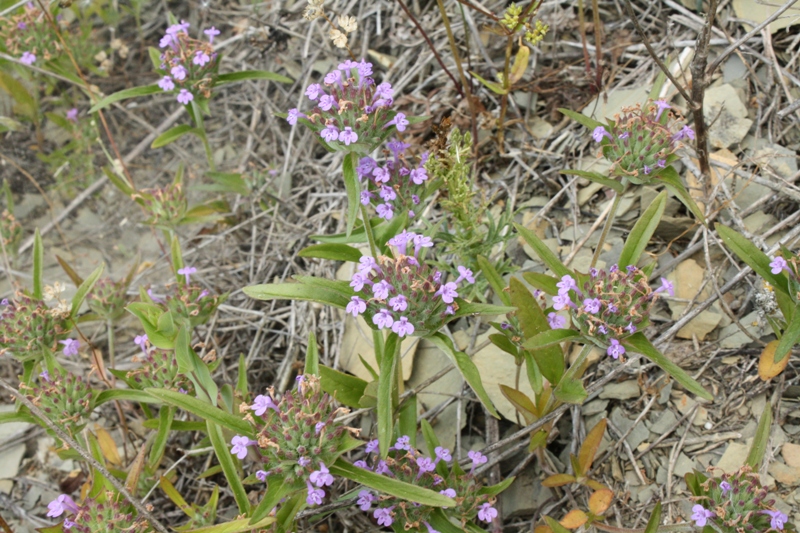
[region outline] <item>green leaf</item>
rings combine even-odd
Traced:
[[[332,290],[311,286],[301,283],[284,283],[282,284],[267,284],[244,287],[242,290],[245,294],[255,299],[264,300],[283,299],[313,301],[344,309],[350,301],[348,297]]]
[[[429,515],[429,522],[434,531],[441,533],[464,533],[465,530],[453,524],[448,518],[442,509],[436,509]]]
[[[175,345],[174,338],[166,336],[159,331],[158,326],[159,318],[165,313],[161,308],[155,305],[142,302],[134,302],[125,307],[127,310],[139,319],[143,329],[148,336],[148,340],[155,346],[162,349],[173,349]]]
[[[0,70],[0,88],[12,96],[13,99],[17,102],[18,106],[16,106],[15,111],[33,120],[36,120],[37,110],[36,100],[29,92],[21,82],[9,74]]]
[[[771,431],[772,419],[772,407],[769,400],[762,412],[753,441],[746,460],[745,464],[750,466],[756,473],[760,468],[765,455],[766,450]]]
[[[527,376],[532,389],[537,396],[541,394],[544,386],[543,379],[543,375],[531,351],[529,350],[524,350],[523,355],[525,360]]]
[[[102,263],[92,272],[89,277],[85,279],[78,288],[72,300],[71,307],[71,316],[74,318],[77,314],[80,308],[87,295],[91,290],[103,272],[105,265],[106,264]]]
[[[559,279],[565,275],[572,275],[572,273],[558,258],[532,231],[518,224],[514,224],[514,226],[527,243],[533,248],[536,253],[541,259]]]
[[[657,364],[663,370],[671,376],[686,389],[700,397],[713,402],[714,397],[699,384],[695,379],[690,376],[682,369],[658,351],[640,331],[626,338],[621,343],[625,348],[643,355]]]
[[[159,413],[159,427],[151,449],[148,464],[149,468],[155,472],[162,459],[170,432],[175,412],[174,406],[163,406]]]
[[[456,350],[451,340],[440,331],[427,338],[435,344],[447,355],[451,358],[462,375],[489,413],[496,418],[500,418],[487,393],[484,387],[477,367],[470,357],[466,353]]]
[[[570,533],[570,530],[563,526],[556,520],[548,516],[543,516],[546,523],[550,528],[553,533]]]
[[[562,402],[577,405],[581,405],[586,399],[588,395],[580,379],[569,377],[565,377],[560,380],[553,393],[556,398]]]
[[[800,339],[800,303],[794,309],[791,319],[783,333],[778,345],[773,356],[774,363],[777,363],[783,360],[790,352],[793,346],[797,344]]]
[[[535,350],[561,344],[560,343],[581,337],[580,332],[570,329],[550,329],[537,334],[525,341],[523,347],[530,350]]]
[[[771,259],[754,244],[748,239],[730,227],[717,223],[715,228],[719,236],[732,252],[775,288],[785,294],[790,295],[788,281],[785,275],[781,274],[772,274],[770,265]]]
[[[95,407],[111,401],[121,400],[122,401],[132,401],[142,403],[146,403],[157,404],[162,402],[160,400],[143,391],[128,389],[112,389],[100,392],[95,398],[94,403]]]
[[[505,352],[515,357],[516,359],[520,355],[516,345],[505,335],[498,333],[489,335],[489,340],[496,346]]]
[[[393,399],[395,387],[395,375],[398,356],[395,352],[395,346],[398,341],[396,333],[391,333],[386,344],[381,363],[378,383],[377,412],[378,437],[380,448],[380,454],[382,458],[386,457],[392,440],[394,423],[394,410]],[[393,342],[389,342],[390,338]]]
[[[360,378],[338,371],[326,366],[320,366],[319,371],[321,378],[321,386],[324,391],[336,398],[337,401],[349,407],[357,409],[360,408],[359,400],[363,396],[368,383]]]
[[[293,484],[288,486],[285,482],[285,476],[279,475],[268,476],[267,483],[267,490],[262,500],[253,512],[252,517],[248,520],[253,524],[265,518],[276,506],[280,501],[293,492],[299,489]]]
[[[622,194],[625,188],[623,184],[616,180],[606,177],[601,174],[595,172],[576,170],[568,169],[561,171],[561,174],[579,176],[613,189],[618,194]]]
[[[88,112],[90,113],[94,113],[116,102],[127,99],[142,96],[150,95],[163,92],[163,91],[158,85],[154,84],[152,85],[137,87],[126,89],[105,97],[95,104]]]
[[[37,419],[33,416],[29,414],[25,413],[20,413],[11,411],[9,412],[0,412],[0,424],[17,422],[21,422],[35,424],[39,423]]]
[[[219,85],[246,80],[269,80],[284,83],[293,83],[292,79],[282,75],[268,71],[256,70],[247,70],[249,71],[244,71],[222,74],[217,77],[215,85]]]
[[[344,158],[342,167],[344,182],[347,194],[348,202],[348,208],[346,224],[346,231],[347,237],[351,235],[358,216],[360,205],[360,186],[356,170],[358,155],[354,152],[350,152]]]
[[[695,216],[702,224],[706,224],[705,218],[702,212],[682,183],[680,177],[677,172],[672,166],[669,166],[660,172],[655,179],[659,180],[664,183]]]
[[[532,424],[537,418],[537,410],[531,399],[523,393],[506,385],[500,384],[499,386],[502,393],[505,397],[512,405],[516,411],[522,415],[526,424]]]
[[[495,496],[506,490],[512,483],[515,479],[515,477],[508,477],[499,483],[491,486],[485,486],[478,490],[478,494],[483,495]]]
[[[38,227],[35,230],[33,246],[33,298],[41,300],[43,297],[43,290],[44,286],[43,277],[43,257],[44,253],[42,239]]]
[[[206,428],[205,422],[195,421],[179,421],[173,420],[169,430],[174,431],[200,431],[205,432]],[[148,419],[143,422],[143,426],[149,429],[159,429],[159,419]]]
[[[144,390],[153,397],[161,401],[181,408],[205,420],[212,421],[231,430],[240,435],[244,435],[252,438],[255,435],[253,429],[249,423],[238,417],[191,396],[174,391],[163,389],[149,388]]]
[[[622,269],[630,265],[636,266],[641,255],[649,242],[659,223],[663,214],[666,204],[667,196],[665,191],[662,191],[653,201],[649,207],[642,213],[627,238],[619,259],[619,268]]]
[[[308,246],[296,254],[301,257],[317,258],[341,261],[358,262],[363,255],[361,251],[346,244],[325,243]]]
[[[177,140],[188,133],[196,134],[197,132],[195,128],[190,125],[182,124],[171,128],[160,135],[151,143],[151,149],[159,148],[167,145]]]
[[[521,275],[525,281],[537,289],[541,290],[547,294],[554,296],[558,294],[558,289],[557,284],[559,280],[551,276],[545,274],[533,272],[526,272]]]
[[[237,503],[240,513],[245,514],[249,512],[250,506],[246,493],[227,443],[220,426],[210,419],[207,419],[208,434],[216,455],[225,477]]]
[[[332,475],[346,478],[383,493],[409,501],[433,507],[456,507],[456,502],[452,499],[434,491],[394,479],[354,466],[340,458],[329,468]]]
[[[659,501],[656,505],[647,523],[644,533],[658,533],[658,530],[661,523],[662,503]]]
[[[319,354],[316,337],[312,330],[309,334],[308,346],[307,346],[304,370],[304,374],[318,376],[320,375]]]
[[[504,315],[510,313],[516,310],[516,307],[504,306],[498,306],[490,304],[476,303],[471,303],[460,299],[456,299],[458,307],[454,317],[458,317],[476,315],[489,315],[487,316]]]
[[[503,95],[507,94],[507,90],[503,86],[502,84],[496,82],[492,82],[485,79],[474,72],[470,71],[470,74],[482,84],[487,88],[493,92],[499,95]]]
[[[417,434],[417,395],[412,395],[403,402],[400,407],[398,419],[398,429],[399,435],[404,435],[409,436],[409,444],[413,449],[417,448],[416,440]]]
[[[576,112],[568,109],[562,108],[558,108],[558,111],[575,121],[581,124],[590,130],[594,130],[597,126],[605,126],[604,124],[586,116],[579,112]]]
[[[109,167],[103,167],[103,171],[107,178],[123,193],[128,196],[132,195],[135,191],[133,187],[129,184],[127,180],[124,176],[120,176]]]
[[[495,294],[505,306],[511,306],[509,295],[504,290],[506,286],[502,278],[492,264],[483,255],[477,255],[477,263],[480,269],[492,288]]]
[[[228,192],[248,196],[251,192],[251,188],[247,183],[240,173],[212,172],[206,172],[206,175],[214,181],[214,184],[206,184],[196,185],[194,188],[198,190],[217,192]]]

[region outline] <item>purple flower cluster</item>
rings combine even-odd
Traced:
[[[404,114],[391,111],[394,96],[391,84],[384,82],[377,85],[373,77],[373,65],[363,60],[359,62],[347,60],[325,76],[322,84],[314,83],[306,89],[305,94],[316,106],[306,114],[295,108],[288,111],[287,121],[294,126],[301,117],[331,148],[368,154],[380,145],[391,132],[391,126],[402,133],[410,123]]]
[[[672,114],[663,112],[670,108],[669,104],[661,99],[646,106],[645,111],[638,104],[634,107],[624,108],[621,115],[616,115],[615,120],[606,126],[597,126],[591,134],[595,142],[602,143],[603,156],[612,162],[610,174],[625,177],[634,183],[641,184],[646,183],[675,158],[673,154],[679,147],[679,142],[685,139],[694,139],[694,131],[685,124],[678,130],[675,122],[679,119]]]
[[[425,167],[428,157],[427,152],[421,155],[418,165],[410,164],[405,152],[410,146],[398,140],[392,140],[386,144],[388,150],[384,150],[385,162],[382,166],[374,159],[368,156],[361,158],[356,169],[359,180],[368,184],[361,192],[361,204],[374,206],[379,217],[389,221],[398,214],[407,213],[410,220],[416,216],[415,209],[426,196],[428,177]]]
[[[768,490],[761,485],[758,474],[753,472],[748,465],[735,472],[706,479],[700,486],[701,494],[695,494],[694,499],[700,501],[692,507],[691,519],[698,528],[713,525],[714,529],[726,533],[737,533],[743,531],[783,531],[788,521],[787,515],[774,508],[775,500],[767,500]]]
[[[20,383],[20,389],[32,403],[38,406],[47,417],[71,435],[77,435],[87,422],[94,406],[93,402],[95,394],[89,383],[80,376],[65,370],[56,365],[51,372],[45,369],[38,375],[38,382]]]
[[[50,308],[44,301],[35,299],[21,292],[11,301],[4,301],[4,308],[0,308],[0,354],[9,353],[21,360],[41,358],[45,352],[52,353],[58,348],[65,355],[74,355],[79,345],[75,339],[66,339],[71,328],[68,309],[64,311],[59,308]]]
[[[362,257],[357,271],[353,274],[350,285],[356,293],[345,310],[354,316],[363,314],[379,329],[390,329],[401,337],[414,334],[423,336],[436,331],[451,317],[456,314],[459,284],[476,282],[472,271],[462,266],[458,267],[459,277],[452,281],[443,282],[442,272],[432,269],[420,256],[420,250],[434,246],[430,237],[404,231],[388,241],[393,250],[393,257],[380,256],[378,261],[368,256]]]
[[[99,497],[103,499],[87,498],[82,504],[78,504],[68,495],[62,494],[48,504],[47,517],[54,518],[64,517],[62,525],[63,530],[73,533],[93,533],[99,531],[125,531],[133,533],[143,533],[150,530],[148,525],[145,521],[134,516],[131,506],[112,500],[114,493],[107,492]]]
[[[55,30],[39,8],[33,2],[28,2],[18,14],[7,17],[0,17],[0,31],[5,49],[11,56],[18,57],[21,63],[29,66],[39,61],[48,61],[60,55],[63,49],[61,42]],[[69,40],[72,36],[62,28],[62,37]]]
[[[390,449],[386,459],[381,459],[378,453],[378,440],[367,442],[366,448],[367,458],[356,462],[355,466],[395,479],[433,490],[456,500],[456,507],[443,509],[461,521],[477,518],[485,522],[491,522],[498,514],[487,496],[479,494],[481,486],[474,473],[476,467],[486,463],[488,459],[479,452],[471,450],[468,454],[471,464],[470,472],[464,472],[459,465],[454,464],[450,450],[440,446],[435,447],[432,457],[424,456],[410,445],[410,437],[401,435]],[[424,524],[430,533],[435,531],[428,522],[430,515],[435,509],[407,502],[391,496],[377,495],[368,490],[361,490],[357,504],[362,511],[370,512],[378,525],[386,527],[393,526],[408,530]]]
[[[335,481],[328,468],[341,455],[349,429],[334,421],[335,417],[348,411],[343,408],[336,408],[332,398],[322,391],[318,376],[298,376],[298,387],[296,391],[287,391],[279,402],[275,400],[273,391],[255,397],[252,404],[240,405],[240,411],[248,413],[246,417],[255,427],[256,440],[238,434],[231,441],[231,453],[243,461],[249,456],[257,461],[255,478],[265,482],[270,474],[278,476],[288,485],[307,492],[307,504],[320,505],[326,496],[323,487],[330,487]]]
[[[188,379],[179,369],[175,350],[160,350],[149,344],[147,335],[135,336],[134,343],[142,350],[142,354],[135,357],[133,361],[140,361],[141,365],[139,368],[129,371],[126,376],[128,383],[140,389],[153,388],[181,391],[192,390],[192,385]]]
[[[206,99],[210,97],[218,67],[218,54],[214,51],[213,44],[214,38],[221,32],[212,26],[203,32],[209,40],[207,42],[192,38],[188,34],[189,22],[181,21],[181,23],[169,26],[160,41],[159,46],[163,51],[160,56],[161,63],[159,71],[162,77],[157,84],[163,91],[175,94],[178,102],[186,106],[197,96]]]
[[[591,268],[590,275],[581,288],[573,276],[566,275],[557,283],[558,293],[553,299],[553,308],[556,312],[566,308],[570,312],[573,321],[584,335],[607,347],[607,354],[616,359],[625,354],[625,349],[619,341],[645,327],[648,323],[649,312],[653,303],[661,293],[666,292],[674,297],[674,288],[668,280],[661,278],[661,286],[654,290],[649,286],[646,275],[638,268],[629,265],[624,271],[613,265],[608,272]],[[566,325],[566,320],[554,313],[550,313],[548,317],[551,327]]]

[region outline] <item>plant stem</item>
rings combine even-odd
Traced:
[[[366,235],[367,235],[371,253],[373,258],[377,259],[378,255],[378,250],[375,239],[372,227],[371,226],[366,208],[367,207],[362,204],[360,208],[361,213]]]
[[[109,358],[109,363],[111,368],[115,368],[115,344],[113,324],[111,320],[107,319],[108,342]]]
[[[612,206],[605,223],[598,243],[591,262],[591,267],[595,267],[599,259],[599,257],[602,252],[602,248],[610,230],[620,203],[621,194],[615,192],[615,194]]]

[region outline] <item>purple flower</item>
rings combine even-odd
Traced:
[[[185,89],[181,89],[177,97],[178,102],[184,105],[189,105],[187,104],[195,99],[192,93]]]
[[[672,107],[664,100],[657,100],[655,103],[658,109],[657,112],[655,119],[657,121],[659,120],[662,114],[665,109],[669,109]]]
[[[67,121],[68,120],[72,122],[75,123],[77,122],[78,113],[78,109],[76,108],[71,108],[66,114]]]
[[[286,120],[291,125],[295,125],[300,117],[304,118],[308,117],[306,115],[300,112],[297,108],[293,108],[288,112]]]
[[[254,411],[257,416],[261,416],[265,414],[268,409],[272,409],[277,412],[280,412],[277,405],[270,396],[259,395],[254,398],[254,402],[249,408]]]
[[[185,68],[181,65],[177,65],[171,68],[170,72],[173,78],[180,81],[184,80],[187,76],[187,72]]]
[[[392,326],[392,331],[396,333],[401,338],[407,335],[413,334],[415,329],[413,324],[410,323],[406,317],[400,317],[399,320],[394,322]]]
[[[365,446],[365,452],[368,453],[373,453],[379,450],[379,443],[378,439],[373,439],[368,442]]]
[[[147,354],[147,348],[148,338],[147,334],[143,334],[143,335],[136,336],[134,339],[134,344],[140,347],[142,351],[146,354]]]
[[[370,204],[371,199],[374,195],[368,191],[364,190],[360,192],[360,200],[361,204],[366,206]]]
[[[306,501],[308,505],[312,506],[317,505],[321,505],[325,494],[324,490],[320,488],[316,489],[306,480],[308,493]]]
[[[369,176],[377,166],[376,161],[370,157],[367,156],[360,159],[359,163],[356,167],[357,173],[360,179],[364,177]]]
[[[344,128],[344,130],[340,132],[338,137],[339,141],[343,142],[347,146],[358,141],[358,136],[356,132],[352,131],[352,128],[348,126]]]
[[[434,451],[435,451],[436,460],[437,464],[439,460],[444,460],[442,461],[448,462],[452,460],[452,456],[450,450],[446,448],[440,447],[442,446],[437,446]]]
[[[361,79],[365,78],[373,74],[373,66],[371,63],[367,62],[363,60],[357,64],[353,65],[353,68],[357,68],[359,77]]]
[[[439,493],[446,496],[452,498],[456,498],[457,494],[455,490],[451,488],[448,488],[443,490],[439,491]]]
[[[324,83],[328,85],[332,85],[337,83],[341,86],[342,80],[341,72],[339,70],[335,70],[325,75],[324,79]]]
[[[396,126],[396,127],[399,132],[403,132],[409,124],[409,122],[406,118],[406,114],[398,112],[392,120],[387,122],[384,128],[392,125]]]
[[[73,521],[68,518],[65,518],[63,522],[63,528],[67,530],[68,530],[75,526],[76,522]]]
[[[402,255],[406,255],[406,251],[407,245],[417,234],[405,230],[391,239],[386,243],[397,248],[399,253]]]
[[[637,331],[637,327],[631,322],[630,321],[627,327],[623,328],[631,334],[635,333]]]
[[[762,510],[761,513],[770,516],[770,525],[772,529],[783,530],[785,524],[788,520],[788,516],[784,514],[778,510]]]
[[[378,99],[393,99],[393,90],[391,84],[384,82],[376,87],[374,91],[373,102]]]
[[[408,144],[396,139],[393,139],[387,143],[387,147],[394,155],[396,157],[412,145]]]
[[[391,473],[386,462],[384,460],[380,460],[378,464],[375,468],[375,473],[378,474],[383,475],[385,474],[390,475]]]
[[[390,328],[394,322],[394,320],[391,314],[388,309],[383,309],[376,313],[373,317],[373,322],[379,329]]]
[[[611,356],[615,359],[617,359],[621,356],[625,354],[626,352],[625,348],[621,345],[617,339],[610,339],[610,345],[607,350],[607,354]]]
[[[31,65],[35,62],[37,58],[36,55],[29,51],[25,51],[20,58],[20,62],[26,65]]]
[[[373,517],[376,518],[378,525],[385,526],[387,527],[392,525],[393,521],[393,514],[392,510],[394,506],[386,508],[380,509],[376,509],[373,514]]]
[[[419,474],[418,472],[417,479],[424,473],[428,472],[432,472],[435,468],[435,464],[433,460],[427,457],[423,457],[417,460],[417,465],[419,469]]]
[[[660,287],[653,292],[657,293],[665,291],[672,297],[674,296],[674,285],[664,277],[660,278],[661,283],[661,287]]]
[[[445,315],[454,315],[455,313],[455,311],[452,305],[448,305],[445,310]]]
[[[784,258],[780,256],[776,256],[769,264],[771,268],[771,273],[776,275],[781,273],[784,269],[785,270],[789,271],[788,264]]]
[[[435,295],[440,295],[444,303],[450,304],[454,302],[454,298],[458,297],[457,288],[457,284],[453,282],[449,282],[439,287],[441,288],[436,291]]]
[[[17,27],[18,29],[23,31],[27,29],[27,25],[24,21],[20,21],[17,23]]]
[[[305,92],[305,94],[310,100],[315,101],[318,99],[321,94],[325,94],[320,84],[315,84],[310,85]]]
[[[203,50],[198,50],[195,55],[192,61],[194,65],[203,66],[210,62],[210,58]]]
[[[78,351],[80,346],[80,341],[73,339],[69,338],[58,342],[64,345],[62,352],[64,356],[73,356],[78,355]]]
[[[692,507],[693,514],[691,515],[691,519],[695,522],[696,526],[700,527],[704,527],[707,523],[709,518],[712,518],[716,516],[714,512],[706,509],[700,504],[697,504]]]
[[[61,516],[65,512],[70,512],[74,514],[78,514],[78,508],[75,502],[66,494],[62,494],[48,504],[48,512],[46,516],[53,518]]]
[[[649,175],[652,171],[652,168],[646,165],[644,165],[643,168],[643,172],[645,175]]]
[[[180,275],[184,275],[185,277],[185,282],[187,286],[190,282],[190,277],[191,275],[196,273],[198,268],[194,267],[183,267],[176,272]]]
[[[384,201],[389,202],[395,200],[397,197],[395,190],[391,187],[384,185],[382,185],[380,190],[379,195]]]
[[[601,302],[598,298],[588,299],[589,298],[583,300],[583,306],[586,312],[593,314],[595,314],[599,312],[601,306]]]
[[[327,468],[324,463],[320,462],[320,469],[313,472],[309,475],[309,480],[318,487],[329,486],[334,483],[334,478],[329,472]]]
[[[167,91],[171,91],[175,88],[175,84],[169,76],[164,76],[160,81],[159,79],[158,85],[162,90]]]
[[[684,125],[682,129],[672,136],[673,141],[679,141],[687,138],[691,140],[695,140],[695,132],[688,125]]]
[[[208,36],[209,40],[209,43],[213,44],[214,40],[214,37],[220,34],[219,30],[212,26],[204,31],[203,33]]]
[[[359,292],[362,290],[365,284],[373,284],[366,275],[360,272],[355,272],[351,278],[350,286],[353,287],[354,291]]]
[[[422,167],[411,170],[409,176],[411,181],[417,185],[422,185],[428,178],[426,169],[423,167]]]
[[[607,311],[613,314],[618,312],[618,307],[612,303],[607,304]]]
[[[374,296],[379,299],[383,300],[387,299],[389,295],[389,291],[392,290],[392,287],[387,280],[381,280],[380,282],[373,284],[372,291]]]
[[[414,244],[415,248],[415,256],[418,256],[419,252],[422,248],[429,248],[433,247],[433,243],[431,238],[423,235],[415,235],[413,239]]]
[[[359,261],[358,271],[364,275],[368,275],[372,270],[380,271],[380,267],[374,258],[370,256],[362,256]]]
[[[488,462],[488,457],[485,456],[478,451],[469,451],[467,455],[472,461],[472,465],[470,473],[472,473],[476,467],[487,462]]]
[[[162,48],[172,45],[174,39],[173,35],[169,34],[167,34],[162,37],[159,42],[159,47]]]
[[[311,464],[311,460],[309,457],[303,456],[302,456],[297,461],[300,466],[304,468]]]
[[[567,322],[566,318],[554,312],[550,312],[547,317],[548,323],[551,329],[563,329]]]
[[[258,470],[255,475],[258,480],[262,482],[265,482],[267,478],[267,472],[263,470]]]
[[[374,179],[376,183],[385,183],[389,181],[391,177],[389,171],[385,168],[376,166],[376,167],[372,172]]]
[[[459,283],[463,280],[466,279],[468,283],[475,283],[475,279],[472,271],[464,266],[456,266],[459,273],[459,277],[457,278],[455,283]]]
[[[496,509],[492,505],[488,503],[484,503],[479,507],[478,516],[479,519],[485,522],[490,522],[497,517],[498,513]]]
[[[408,302],[405,296],[401,295],[397,296],[389,299],[389,304],[395,312],[401,312],[406,310],[408,306]]]
[[[370,468],[367,464],[365,460],[358,460],[353,463],[356,467],[368,470],[370,470]]]
[[[384,204],[380,204],[376,207],[376,211],[379,217],[386,220],[390,220],[394,217],[393,209],[393,205],[386,203],[382,203]]]
[[[43,381],[48,382],[50,381],[50,378],[49,373],[45,368],[39,375],[39,376]]]
[[[243,436],[234,436],[231,442],[232,446],[231,453],[237,456],[241,460],[246,457],[248,452],[247,447],[257,443],[249,438]]]
[[[404,435],[397,439],[396,444],[395,442],[394,448],[398,450],[403,450],[410,451],[411,447],[410,446],[410,436]]]
[[[732,487],[731,487],[730,483],[726,481],[722,481],[720,484],[720,488],[722,491],[722,495],[724,495],[729,491],[730,491]]]
[[[568,294],[559,294],[553,298],[553,308],[557,311],[561,310],[567,307],[572,303],[570,298]]]
[[[334,97],[327,94],[323,94],[319,100],[319,106],[321,110],[325,111],[329,111],[336,102]]]
[[[373,501],[377,499],[369,490],[363,490],[358,493],[358,497],[357,504],[362,511],[369,511],[371,507]]]
[[[666,166],[666,160],[664,159],[659,159],[657,162],[657,166],[660,168],[665,168]]]
[[[339,134],[339,130],[332,124],[328,124],[325,129],[320,132],[320,136],[327,142],[337,141]]]
[[[578,291],[578,287],[576,281],[572,276],[568,275],[564,275],[561,279],[556,285],[558,288],[558,295],[564,295],[568,294],[569,290],[573,290]]]
[[[611,140],[611,136],[606,130],[603,126],[597,126],[593,131],[592,136],[595,142],[602,142],[603,137],[607,137]]]
[[[608,330],[605,325],[602,325],[602,324],[598,327],[598,331],[603,335],[604,335],[608,334]]]
[[[327,424],[323,422],[319,422],[315,424],[315,435],[319,435],[319,434],[325,426]]]
[[[357,296],[353,296],[349,302],[346,307],[346,312],[351,314],[355,317],[362,313],[366,311],[367,304],[364,300]]]

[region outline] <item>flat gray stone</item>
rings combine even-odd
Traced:
[[[610,383],[605,385],[599,395],[600,398],[605,399],[610,399],[625,400],[639,397],[641,394],[638,383],[634,380],[630,380],[618,383]]]
[[[627,435],[626,441],[631,448],[635,450],[639,445],[650,437],[650,431],[646,428],[644,424],[640,422],[633,428],[628,436]],[[621,409],[618,407],[611,412],[611,420],[617,428],[624,433],[628,432],[629,429],[633,427],[634,420],[629,419],[623,415]]]
[[[670,410],[668,409],[663,411],[650,428],[650,431],[656,435],[659,436],[674,428],[678,420],[675,414]]]
[[[710,88],[706,91],[704,99],[704,113],[707,123],[712,124],[709,128],[709,143],[716,148],[727,148],[742,141],[754,122],[747,118],[747,110],[734,87],[728,83],[720,86]]]

